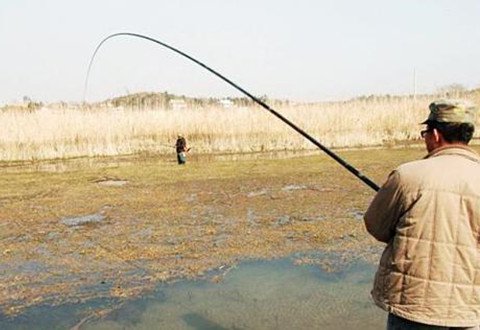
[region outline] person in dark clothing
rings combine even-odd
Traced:
[[[186,140],[182,135],[178,135],[177,140],[175,145],[177,156],[177,160],[179,165],[182,165],[186,163],[186,153],[190,150],[188,149]]]

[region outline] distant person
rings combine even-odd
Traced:
[[[177,158],[178,164],[182,165],[186,163],[186,153],[190,150],[187,146],[187,144],[186,140],[182,135],[178,135],[176,142],[175,149],[176,147]]]
[[[430,103],[428,119],[422,123],[427,129],[420,131],[428,153],[423,159],[404,164],[393,170],[374,198],[364,216],[366,228],[376,239],[387,244],[380,261],[374,282],[372,297],[378,306],[389,312],[387,326],[388,330],[413,329],[480,329],[480,156],[467,145],[474,134],[474,119],[476,111],[473,105],[462,101],[443,100]]]

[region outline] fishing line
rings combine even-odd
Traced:
[[[153,42],[166,48],[186,58],[207,70],[238,90],[245,95],[288,125],[327,154],[354,175],[374,190],[378,191],[380,187],[351,165],[349,164],[333,152],[282,115],[273,109],[264,102],[213,69],[189,55],[165,43],[153,38],[141,34],[126,32],[121,32],[109,35],[100,42],[96,48],[92,56],[89,64],[85,81],[83,97],[84,103],[88,85],[88,81],[92,65],[95,57],[101,46],[109,39],[120,36],[129,36],[144,39]]]

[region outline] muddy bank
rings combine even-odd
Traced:
[[[28,307],[43,303],[55,305],[103,297],[124,298],[140,296],[152,290],[158,283],[174,281],[179,279],[204,277],[212,271],[220,271],[211,281],[222,281],[222,271],[245,259],[279,258],[298,252],[316,251],[335,252],[338,257],[333,260],[320,256],[299,258],[298,263],[314,264],[330,272],[358,257],[375,264],[381,247],[366,234],[361,220],[363,212],[373,195],[371,189],[323,155],[280,159],[254,159],[230,161],[195,158],[182,168],[173,161],[155,157],[112,161],[103,165],[63,167],[61,171],[39,171],[22,168],[2,172],[0,179],[0,307],[4,316],[18,314]],[[424,152],[419,149],[345,151],[343,156],[380,184],[392,167],[404,161],[417,158]]]

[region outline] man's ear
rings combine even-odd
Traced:
[[[443,136],[440,131],[435,128],[433,128],[432,133],[432,137],[433,137],[435,142],[438,143],[443,143],[444,141]]]

